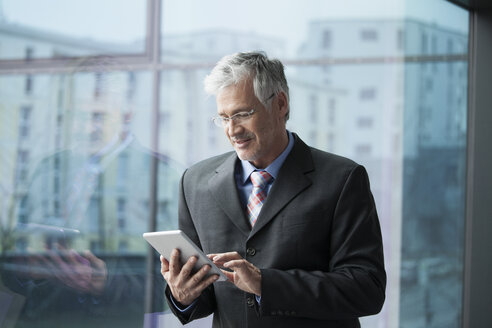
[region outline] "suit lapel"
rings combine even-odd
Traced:
[[[314,170],[311,153],[308,146],[302,142],[298,136],[294,134],[295,138],[295,143],[291,152],[280,169],[278,176],[274,183],[262,208],[256,223],[253,228],[248,238],[250,238],[259,231],[273,219],[279,211],[283,208],[297,195],[310,186],[313,182],[304,174]]]
[[[241,232],[245,234],[246,236],[250,234],[251,229],[241,205],[239,198],[234,175],[235,166],[237,158],[237,154],[233,153],[216,169],[215,173],[208,182],[209,191],[210,191],[218,206],[225,212],[227,216]]]

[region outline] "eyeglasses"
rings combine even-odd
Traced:
[[[216,116],[212,118],[212,119],[214,123],[217,127],[222,127],[226,125],[232,120],[235,124],[239,124],[244,123],[251,118],[251,117],[256,111],[256,109],[251,109],[250,111],[240,112],[235,114],[230,117]],[[274,97],[276,93],[273,93],[270,97],[265,100],[268,101]]]
[[[216,126],[221,127],[228,124],[231,120],[232,121],[236,124],[240,124],[245,122],[251,118],[252,116],[256,111],[256,109],[251,109],[250,111],[240,112],[235,114],[230,117],[216,116],[212,118],[213,121]]]

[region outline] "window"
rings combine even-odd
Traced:
[[[357,119],[357,127],[360,128],[364,129],[365,128],[371,128],[373,125],[373,121],[372,117],[361,117]]]
[[[19,150],[17,154],[17,164],[16,168],[17,170],[17,176],[16,180],[20,182],[24,182],[27,180],[28,174],[29,155],[29,151],[25,150]]]
[[[92,129],[90,136],[90,140],[92,144],[96,144],[102,140],[103,136],[104,118],[104,114],[102,113],[97,112],[93,112],[91,121]]]
[[[103,73],[97,72],[95,75],[94,80],[95,78],[94,87],[94,98],[97,99],[101,97],[104,91],[106,81]]]
[[[32,108],[31,106],[21,106],[20,110],[19,131],[19,135],[21,139],[25,139],[29,136],[30,128],[30,120]]]
[[[128,74],[127,100],[129,101],[133,100],[136,92],[137,85],[136,76],[135,72],[129,72]]]
[[[126,208],[126,204],[127,204],[125,199],[118,199],[117,202],[117,213],[118,227],[120,231],[124,231],[126,227],[126,220],[125,216]]]
[[[362,29],[360,33],[361,40],[366,41],[377,41],[378,39],[378,33],[376,30],[372,29]]]
[[[33,79],[31,75],[27,75],[25,79],[25,87],[24,91],[25,95],[30,95],[32,93],[33,89]]]
[[[0,243],[12,264],[29,254],[45,254],[44,243],[58,240],[84,258],[86,248],[107,265],[108,278],[102,298],[57,278],[43,280],[43,286],[31,275],[25,284],[15,286],[26,299],[17,316],[16,326],[99,326],[138,327],[147,313],[166,310],[157,255],[151,258],[141,236],[153,222],[158,230],[177,229],[178,189],[181,174],[189,165],[232,149],[223,132],[212,125],[209,118],[216,112],[215,100],[203,93],[203,79],[215,62],[228,53],[258,49],[284,62],[290,89],[291,116],[286,126],[311,146],[353,159],[367,168],[382,225],[388,277],[387,300],[381,314],[361,319],[363,327],[459,327],[462,309],[463,239],[467,124],[468,12],[444,0],[387,1],[376,0],[361,5],[349,0],[344,7],[324,0],[279,2],[254,0],[237,15],[237,5],[229,1],[171,1],[111,0],[61,1],[3,0],[0,27],[0,139],[4,160],[0,166],[0,199],[12,201],[12,210],[1,201],[0,222],[37,224],[54,228],[55,232],[11,235]],[[153,28],[153,17],[158,3],[162,3],[160,25]],[[12,266],[14,279],[26,272],[26,267]],[[145,284],[154,284],[155,294],[145,294]],[[161,40],[159,59],[152,51]],[[155,271],[147,273],[148,261],[153,261]],[[51,236],[62,228],[63,238]]]
[[[428,36],[426,32],[422,32],[421,37],[421,48],[422,54],[428,54]]]
[[[448,39],[447,42],[447,53],[452,54],[453,54],[454,46],[453,40],[452,39]],[[448,71],[448,75],[451,77],[453,76],[454,70],[454,65],[447,64]]]
[[[404,31],[402,29],[398,29],[397,31],[397,35],[396,40],[397,40],[396,45],[397,43],[397,49],[401,51],[405,50],[404,49],[405,42],[404,37]]]
[[[329,30],[324,30],[322,34],[322,48],[325,49],[330,49],[332,42],[332,32]]]
[[[316,123],[318,119],[318,99],[317,95],[313,94],[311,95],[310,96],[310,116],[311,122]]]
[[[25,59],[26,61],[30,61],[33,57],[33,55],[34,49],[31,47],[27,47],[25,51]]]
[[[360,90],[359,94],[359,98],[362,100],[373,100],[376,96],[376,92],[375,88],[364,88]]]
[[[363,157],[371,155],[372,150],[372,146],[369,144],[357,144],[355,150],[357,156],[361,156]]]

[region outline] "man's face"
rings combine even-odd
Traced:
[[[271,99],[272,110],[270,111],[265,107],[255,95],[251,79],[247,79],[236,85],[232,85],[220,91],[216,98],[219,116],[229,117],[240,112],[247,112],[254,108],[256,111],[252,116],[244,122],[238,123],[231,121],[224,125],[224,131],[240,159],[249,161],[258,168],[264,168],[273,162],[274,159],[284,150],[288,143],[288,139],[285,127],[285,117],[287,109],[286,99],[284,94],[280,93]]]

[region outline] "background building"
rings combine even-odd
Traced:
[[[388,299],[381,315],[362,320],[369,327],[460,327],[462,313],[467,113],[467,32],[417,18],[361,18],[343,19],[323,18],[321,14],[306,21],[305,34],[293,56],[288,54],[292,44],[290,38],[232,28],[212,28],[180,33],[163,33],[160,39],[160,62],[155,66],[118,58],[145,49],[145,42],[103,42],[25,26],[0,18],[0,60],[21,60],[28,67],[39,58],[61,59],[77,56],[55,72],[44,71],[0,76],[0,143],[2,147],[0,170],[2,253],[9,257],[57,247],[59,242],[80,252],[87,248],[111,265],[111,258],[126,259],[129,275],[137,278],[136,287],[143,285],[147,246],[140,237],[152,221],[153,181],[157,180],[156,223],[159,230],[176,228],[178,178],[186,167],[202,159],[231,149],[222,131],[214,126],[210,119],[216,112],[215,101],[203,93],[203,79],[218,59],[231,52],[262,49],[284,61],[291,92],[291,116],[287,127],[313,146],[355,159],[368,169],[382,225],[388,274]],[[154,70],[159,71],[157,116],[153,102]],[[154,136],[151,127],[156,116],[159,128]],[[114,56],[86,57],[100,54]],[[21,311],[19,322],[25,320]]]

